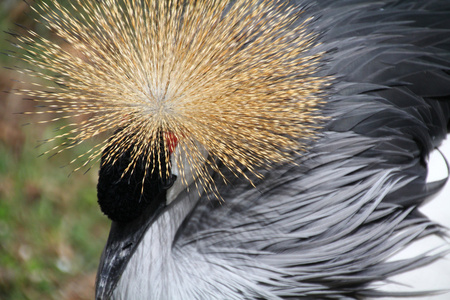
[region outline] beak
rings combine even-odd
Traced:
[[[113,221],[111,227],[107,243],[102,253],[96,279],[96,292],[95,299],[100,300],[105,300],[110,299],[118,283],[120,278],[128,263],[141,241],[144,235],[150,226],[165,209],[165,201],[154,201],[157,205],[149,205],[139,217],[129,222],[119,222]],[[165,193],[161,193],[158,197],[165,197]]]

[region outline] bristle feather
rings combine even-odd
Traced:
[[[161,1],[151,0],[120,0],[70,2],[66,8],[56,1],[42,2],[32,9],[41,16],[43,24],[65,42],[64,46],[44,38],[31,30],[24,36],[17,36],[17,47],[28,52],[20,58],[37,70],[21,69],[22,73],[34,78],[43,79],[52,84],[32,83],[33,89],[20,89],[18,94],[33,98],[48,108],[33,114],[62,114],[39,123],[57,122],[71,115],[81,119],[59,128],[67,131],[48,140],[62,142],[44,153],[60,153],[102,133],[117,130],[110,137],[74,159],[70,163],[87,157],[86,166],[107,149],[103,163],[115,162],[121,154],[130,151],[131,161],[123,174],[131,172],[140,158],[145,156],[148,173],[158,169],[160,178],[169,176],[168,142],[164,134],[169,132],[177,137],[179,148],[206,189],[214,190],[212,179],[204,165],[220,173],[217,161],[221,161],[233,174],[251,180],[246,170],[260,178],[258,169],[290,161],[293,153],[300,153],[307,148],[305,141],[314,139],[323,121],[318,109],[322,102],[322,91],[331,83],[331,78],[315,76],[323,54],[315,50],[317,36],[309,28],[312,19],[302,19],[301,9],[271,0],[204,1],[184,0]],[[183,162],[176,157],[175,162],[185,183]],[[211,159],[205,159],[199,145],[208,151]]]

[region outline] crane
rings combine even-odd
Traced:
[[[446,229],[430,220],[417,209],[420,205],[444,186],[447,178],[426,183],[428,156],[446,137],[450,115],[450,3],[444,0],[416,1],[297,0],[293,1],[213,0],[198,1],[106,0],[84,2],[77,9],[83,12],[77,19],[53,0],[52,6],[41,6],[52,29],[84,56],[80,60],[43,41],[39,45],[47,50],[47,65],[43,67],[61,75],[51,79],[59,84],[59,94],[50,93],[30,95],[51,100],[68,113],[95,113],[95,117],[75,125],[73,141],[62,146],[70,147],[101,132],[113,129],[112,136],[87,156],[89,161],[100,154],[101,160],[97,190],[100,208],[112,221],[111,230],[100,260],[96,284],[96,299],[354,299],[400,295],[394,292],[376,289],[373,284],[441,259],[446,252],[424,253],[404,259],[388,260],[414,241],[430,236],[445,236]],[[408,298],[421,293],[405,292],[400,294]]]
[[[264,179],[253,186],[237,179],[218,187],[224,203],[215,203],[192,187],[172,197],[171,188],[155,202],[160,202],[133,221],[123,224],[114,222],[101,260],[97,282],[97,296],[101,299],[112,294],[114,299],[227,299],[344,298],[377,295],[368,288],[368,283],[417,267],[437,257],[408,259],[391,265],[380,262],[408,242],[412,237],[436,233],[440,230],[414,209],[426,196],[435,192],[443,183],[424,184],[426,155],[445,137],[449,116],[448,99],[450,82],[448,74],[449,27],[443,12],[435,10],[446,3],[437,1],[425,5],[421,2],[393,1],[385,4],[356,1],[319,1],[304,13],[319,20],[311,25],[322,34],[320,41],[329,55],[323,72],[338,79],[323,109],[330,118],[320,139],[314,143],[307,156],[296,157],[297,166],[282,165],[264,174]],[[115,181],[100,171],[99,190],[103,184]],[[127,197],[114,190],[119,197]],[[436,58],[440,62],[431,66]]]

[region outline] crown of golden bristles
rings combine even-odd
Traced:
[[[205,167],[199,144],[213,157],[206,163],[216,171],[218,160],[235,173],[245,175],[243,167],[254,173],[273,164],[289,161],[292,153],[304,150],[304,141],[315,137],[321,118],[319,111],[323,91],[330,79],[316,76],[322,54],[316,50],[316,36],[308,29],[309,19],[302,19],[301,9],[273,1],[245,0],[228,1],[216,0],[172,0],[168,1],[146,0],[86,0],[71,4],[67,8],[54,1],[49,5],[43,3],[34,8],[40,15],[44,24],[62,40],[64,45],[46,39],[31,31],[27,35],[18,37],[20,46],[28,51],[22,58],[35,70],[22,69],[28,75],[47,80],[47,83],[34,83],[35,89],[23,89],[19,92],[45,105],[49,109],[34,113],[45,114],[62,113],[62,117],[44,121],[51,122],[74,115],[77,119],[65,127],[66,132],[52,138],[59,141],[58,145],[47,152],[58,153],[105,132],[112,131],[111,136],[74,161],[84,160],[83,166],[98,158],[106,148],[105,161],[113,161],[126,151],[130,151],[132,160],[126,172],[131,171],[140,157],[147,157],[148,165],[168,164],[168,154],[165,161],[160,161],[160,151],[168,152],[169,143],[168,132],[177,138],[179,151],[186,154],[188,162],[205,185],[211,185],[211,178]],[[183,174],[183,163],[176,158],[177,165]]]

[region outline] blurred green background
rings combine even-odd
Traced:
[[[0,91],[7,91],[0,94],[0,299],[93,299],[96,270],[100,255],[107,238],[109,221],[99,210],[96,201],[97,165],[84,175],[82,171],[69,175],[74,168],[73,166],[62,167],[85,150],[89,145],[65,152],[54,157],[37,157],[44,151],[49,149],[51,145],[36,148],[39,140],[52,137],[55,125],[22,125],[38,121],[37,116],[24,116],[16,113],[34,110],[35,104],[11,93],[19,84],[28,80],[15,71],[7,68],[0,68]],[[16,23],[23,25],[51,38],[53,34],[38,26],[33,20],[34,14],[23,0],[0,0],[0,52],[15,50],[7,40],[13,39],[3,31],[17,30]],[[24,64],[6,55],[0,55],[0,65],[4,67],[21,68]]]

